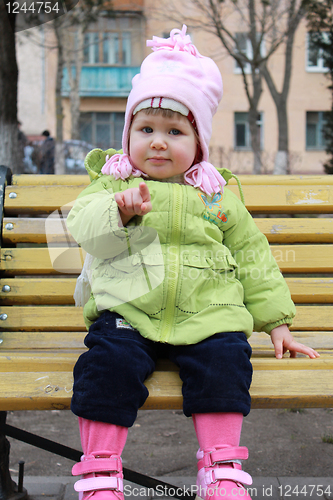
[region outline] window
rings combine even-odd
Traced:
[[[329,70],[325,65],[324,57],[324,53],[323,49],[318,47],[316,43],[315,36],[313,33],[308,33],[307,40],[307,71],[311,72],[325,72]],[[326,33],[322,33],[322,38],[325,43],[329,43],[328,34]]]
[[[326,147],[326,141],[324,135],[324,129],[326,122],[328,112],[315,112],[311,111],[306,113],[306,149],[311,150],[311,149],[324,150]]]
[[[243,54],[247,59],[252,60],[253,58],[253,51],[251,42],[249,37],[247,33],[242,32],[238,33],[235,33],[235,38],[237,43],[236,48],[236,52]],[[251,72],[251,64],[247,62],[244,65],[244,72],[250,74]],[[235,63],[235,68],[234,73],[241,73],[241,67],[236,60]],[[264,57],[264,45],[262,41],[260,48],[260,55]],[[257,40],[260,41],[261,34],[257,32]]]
[[[235,138],[234,142],[236,150],[247,150],[251,149],[251,137],[248,116],[248,112],[235,112],[234,118],[235,122]],[[261,150],[263,145],[263,128],[262,113],[258,113],[257,122],[257,132],[259,136]]]
[[[111,148],[117,149],[121,149],[122,133],[124,122],[125,113],[117,112],[89,112],[87,113],[81,113],[80,118],[80,139],[86,142],[104,150]]]
[[[85,33],[84,40],[84,64],[113,65],[126,66],[137,65],[141,63],[143,57],[142,50],[143,45],[142,43],[143,37],[142,28],[143,24],[140,16],[135,17],[131,16],[125,17],[117,16],[114,18],[101,17],[96,22],[91,24],[89,31]]]
[[[104,32],[100,33],[86,33],[84,40],[84,64],[97,64],[101,63],[113,65],[131,65],[131,33],[127,32],[117,33]]]

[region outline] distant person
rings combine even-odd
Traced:
[[[25,169],[25,164],[24,160],[25,154],[25,148],[28,143],[27,137],[21,129],[22,123],[19,121],[17,121],[18,133],[18,157],[19,167],[18,172],[23,173]]]
[[[46,129],[42,134],[45,138],[41,146],[40,151],[40,159],[39,174],[54,174],[54,170],[55,148],[55,140],[50,136],[50,132]]]

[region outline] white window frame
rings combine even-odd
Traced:
[[[306,71],[308,72],[319,73],[324,73],[328,72],[328,68],[324,65],[323,50],[322,48],[318,49],[317,65],[315,66],[309,64],[309,52],[311,40],[311,32],[307,32],[306,45]],[[328,38],[328,33],[322,32],[322,36],[325,38]]]
[[[309,151],[324,151],[326,148],[325,140],[323,136],[323,128],[326,122],[325,118],[324,117],[325,111],[307,111],[306,114],[306,127],[305,131],[306,135],[306,150]],[[318,113],[318,120],[316,124],[316,129],[315,133],[316,139],[316,144],[314,145],[308,145],[307,129],[308,127],[308,113]]]
[[[249,122],[248,117],[248,112],[240,112],[234,111],[234,151],[251,151],[251,138]],[[237,138],[236,128],[237,124],[243,123],[240,121],[236,120],[236,116],[238,113],[247,114],[247,120],[244,120],[245,130],[245,140],[246,144],[244,146],[240,146],[236,144]],[[257,125],[260,126],[260,150],[263,150],[264,142],[264,113],[259,111],[258,116]]]

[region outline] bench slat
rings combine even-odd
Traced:
[[[333,178],[326,175],[271,175],[238,175],[242,185],[295,185],[297,186],[302,185],[311,187],[315,185],[333,185]],[[12,185],[19,186],[24,185],[28,186],[43,185],[57,185],[61,184],[66,185],[88,185],[90,182],[89,178],[87,174],[75,175],[38,175],[22,174],[18,175],[14,174],[12,177]],[[229,182],[230,185],[236,185],[236,180],[232,178]]]
[[[3,341],[0,347],[0,355],[4,356],[11,355],[12,351],[40,351],[47,350],[51,351],[56,350],[71,350],[75,349],[81,352],[85,348],[84,341],[87,331],[83,328],[82,331],[59,331],[55,332],[35,331],[24,332],[14,331],[6,331],[0,332],[0,337]],[[293,331],[293,334],[297,341],[312,346],[314,349],[325,350],[326,352],[333,351],[333,340],[332,331],[323,331],[318,334],[318,331],[313,330],[311,331]],[[254,332],[249,340],[253,350],[253,357],[265,355],[273,356],[274,354],[270,336],[264,333]]]
[[[76,278],[63,278],[55,276],[52,278],[4,278],[0,280],[0,296],[2,305],[26,305],[30,304],[35,305],[39,304],[50,305],[54,304],[61,305],[74,305],[74,300],[73,295],[76,283]],[[4,291],[3,286],[10,286],[10,291]]]
[[[90,180],[88,174],[72,175],[46,175],[40,174],[36,175],[24,174],[16,175],[18,174],[12,176],[12,186],[54,186],[62,185],[69,186],[81,186],[85,187],[90,184]],[[321,178],[323,181],[324,177]]]
[[[44,213],[49,214],[59,209],[59,207],[67,206],[67,212],[74,203],[77,197],[86,186],[81,186],[75,185],[71,186],[67,185],[56,185],[16,186],[7,186],[5,194],[5,215],[11,215],[22,214],[26,213],[31,214],[35,214]],[[16,193],[16,197],[9,197],[10,193]]]
[[[7,315],[7,319],[0,321],[0,330],[13,331],[30,331],[34,330],[47,331],[63,331],[67,330],[74,331],[79,331],[84,329],[84,323],[83,319],[82,308],[69,306],[5,306],[1,308],[1,313]],[[291,330],[311,330],[316,329],[325,331],[328,330],[333,330],[333,308],[330,306],[309,306],[301,305],[296,307],[297,313]]]
[[[298,186],[282,185],[266,185],[264,186],[244,185],[243,189],[247,207],[250,212],[285,213],[333,213],[333,185]],[[24,213],[50,213],[65,205],[73,203],[85,186],[49,185],[37,186],[7,186],[5,196],[5,214],[10,215]],[[232,185],[228,189],[232,190],[239,197],[238,186]],[[11,191],[16,193],[16,198],[8,198]]]
[[[1,270],[4,275],[9,275],[52,274],[58,274],[63,271],[66,274],[80,274],[84,260],[84,252],[78,247],[73,248],[52,248],[51,251],[54,258],[57,254],[61,255],[61,262],[59,265],[53,264],[58,270],[54,269],[51,262],[50,253],[48,248],[5,248],[1,249]],[[61,268],[63,263],[66,269]]]
[[[314,243],[328,243],[333,242],[333,219],[317,218],[309,219],[299,218],[295,219],[269,218],[256,218],[255,223],[260,230],[267,238],[270,243],[297,243],[301,242]],[[48,234],[46,239],[45,228],[45,219],[37,218],[22,218],[4,217],[3,241],[6,245],[20,243],[31,243],[35,244],[50,243],[66,243],[75,241],[69,233],[65,233],[57,220],[48,220]],[[13,229],[8,229],[8,224],[12,225]]]
[[[323,244],[321,245],[272,245],[271,248],[273,255],[282,272],[291,273],[333,273],[333,245]],[[1,250],[1,269],[5,275],[55,274],[59,274],[52,266],[48,248],[5,248]],[[81,270],[84,260],[84,254],[78,246],[74,248],[53,248],[51,251],[60,255],[61,261],[58,261],[57,269],[70,274],[78,274]],[[250,260],[251,255],[247,256]]]
[[[258,360],[253,359],[254,371],[253,380],[251,388],[252,408],[320,407],[333,407],[333,401],[332,389],[333,383],[333,356],[323,355],[321,359],[311,360],[307,358],[294,360],[286,359],[278,360],[274,359],[266,360],[259,366]],[[36,370],[18,373],[13,371],[2,371],[0,379],[0,392],[2,396],[0,403],[0,410],[69,409],[73,380],[71,371],[40,371]],[[157,371],[147,379],[146,383],[150,396],[143,408],[148,409],[182,409],[182,403],[181,382],[177,371]],[[0,368],[5,368],[5,364]]]
[[[0,347],[0,355],[4,355],[5,352],[10,355],[12,351],[23,351],[50,350],[48,351],[57,350],[71,350],[75,349],[81,351],[85,348],[84,343],[84,339],[88,332],[85,329],[77,332],[71,331],[62,331],[53,332],[34,331],[26,332],[10,331],[0,332],[0,337],[3,341]]]
[[[2,305],[25,305],[30,304],[35,305],[39,304],[50,305],[54,304],[73,305],[74,301],[73,295],[76,283],[76,278],[64,278],[55,276],[52,278],[7,278],[0,279],[0,297]],[[293,278],[286,278],[294,302],[299,303],[333,303],[333,278],[311,278],[295,277]],[[10,291],[3,291],[3,286],[10,286]]]

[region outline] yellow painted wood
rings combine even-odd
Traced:
[[[296,315],[293,321],[293,325],[291,326],[291,330],[319,330],[317,331],[333,330],[333,310],[332,306],[312,306],[300,305],[296,307]]]
[[[270,243],[333,243],[333,218],[289,218],[255,218],[254,221],[259,229],[267,238]]]
[[[72,373],[74,365],[80,354],[79,350],[71,351],[64,350],[44,351],[33,350],[25,352],[10,352],[5,351],[6,355],[0,353],[0,372],[37,372],[42,371],[63,372],[67,371]]]
[[[318,331],[313,329],[308,331],[293,331],[293,335],[296,340],[317,350],[324,350],[327,352],[332,351],[333,356],[333,336],[332,331]],[[253,332],[249,340],[250,343],[253,350],[253,356],[262,356],[264,350],[267,355],[268,351],[272,355],[274,355],[274,348],[270,336],[263,332]]]
[[[0,337],[3,341],[0,348],[0,356],[9,354],[13,351],[33,352],[38,350],[41,356],[45,352],[76,350],[82,352],[85,348],[84,343],[84,339],[87,334],[86,329],[78,332],[74,331],[53,332],[33,331],[26,332],[8,331],[0,332]]]
[[[253,360],[254,371],[253,382],[251,388],[252,404],[253,408],[277,408],[301,406],[306,407],[315,407],[319,406],[332,407],[333,403],[332,385],[333,381],[333,356],[323,355],[321,359],[311,360],[307,358],[287,359]],[[72,388],[72,365],[75,361],[75,355],[71,354],[61,355],[58,361],[55,356],[47,356],[39,361],[36,354],[29,359],[23,355],[0,358],[0,410],[37,409],[62,409],[69,408]],[[164,366],[168,371],[157,370],[146,382],[150,395],[143,409],[178,409],[182,407],[181,383],[177,370]],[[15,363],[21,363],[21,372],[15,371]],[[47,370],[43,369],[48,363]]]
[[[12,186],[35,186],[56,185],[79,186],[87,186],[90,182],[88,174],[78,175],[31,175],[24,174],[20,175],[12,175]]]
[[[326,175],[299,175],[301,176],[293,175],[238,175],[239,178],[242,185],[290,185],[303,186],[326,185],[333,185],[333,177]],[[236,185],[236,180],[232,178],[228,183],[232,185]]]
[[[62,248],[50,248],[5,248],[1,250],[1,269],[6,275],[47,274],[57,274],[60,272],[68,274],[80,274],[84,260],[85,253],[78,247]],[[282,272],[289,273],[333,273],[333,245],[324,244],[322,245],[271,245],[273,255]],[[253,260],[253,254],[251,253],[248,258]],[[53,266],[51,263],[52,258]]]
[[[267,185],[263,186],[251,185],[244,185],[243,189],[246,205],[249,211],[253,212],[282,213],[333,213],[333,185],[301,186]],[[60,207],[65,207],[64,211],[68,211],[79,194],[85,186],[48,185],[40,186],[7,186],[5,196],[5,215],[24,213],[24,209],[30,213],[38,213],[42,212],[49,213],[53,212]],[[232,185],[228,188],[239,196],[238,186]],[[16,193],[16,198],[8,198],[11,191]]]
[[[273,359],[260,368],[254,359],[254,369],[253,382],[251,388],[252,408],[315,407],[333,407],[332,385],[333,381],[332,359],[324,360],[309,360],[308,366],[297,364],[298,359],[294,360],[277,360]],[[63,409],[69,408],[72,391],[73,378],[71,371],[40,371],[36,370],[18,373],[14,371],[1,372],[0,383],[0,410]],[[182,403],[181,382],[176,371],[156,371],[146,382],[150,395],[143,409],[181,409]],[[289,370],[276,369],[274,365],[280,365],[286,361],[288,365],[295,365]]]
[[[67,213],[73,205],[77,197],[86,186],[74,185],[73,186],[61,185],[23,186],[7,186],[5,193],[5,216],[9,215],[25,213],[51,213],[61,208],[64,213]],[[17,193],[15,198],[9,197],[10,193]]]
[[[83,331],[85,328],[82,309],[78,307],[62,306],[6,306],[0,308],[0,312],[7,315],[7,319],[0,322],[0,330],[9,331],[31,331],[35,330],[40,331]]]
[[[0,332],[0,337],[3,341],[0,350],[0,354],[8,353],[12,351],[36,351],[71,350],[75,349],[81,351],[85,349],[83,341],[87,333],[86,329],[81,331],[59,331],[55,332],[35,331],[22,332],[16,331],[6,331]],[[333,356],[333,338],[332,331],[317,331],[313,330],[311,331],[294,331],[293,334],[296,340],[312,347],[317,350],[325,351],[327,355],[331,351]],[[274,356],[274,351],[270,336],[264,333],[254,332],[249,340],[253,350],[253,357]],[[165,369],[170,370],[173,365],[166,360],[160,360],[158,370],[161,365]]]
[[[250,212],[257,213],[261,212],[266,213],[333,213],[333,185],[298,186],[282,185],[244,185],[243,190],[246,206]],[[232,185],[228,188],[232,191],[240,198],[238,186]]]
[[[243,185],[297,185],[307,185],[311,186],[316,185],[333,185],[333,180],[332,176],[322,175],[240,175],[238,177]],[[12,180],[12,185],[18,186],[25,185],[29,186],[33,185],[61,185],[88,185],[90,181],[87,174],[81,175],[30,175],[25,174],[21,175],[13,175]],[[230,185],[236,184],[236,180],[232,178],[229,182]]]
[[[288,278],[287,276],[286,281],[290,290],[292,298],[295,303],[333,303],[333,278],[320,277],[316,278],[306,277],[298,277]]]
[[[25,218],[5,217],[3,224],[3,243],[7,245],[11,244],[22,243],[40,244],[47,243],[62,243],[71,244],[75,243],[75,240],[65,228],[60,219],[48,219],[47,224],[47,233],[46,235],[45,218]],[[8,229],[8,224],[10,224],[10,229]]]
[[[61,410],[70,408],[70,402],[72,394],[73,380],[73,375],[69,372],[47,372],[11,372],[1,373],[0,382],[0,409],[8,411],[23,410],[48,410],[57,409]]]
[[[0,280],[0,301],[2,305],[25,305],[30,304],[34,305],[41,304],[50,305],[55,304],[74,305],[74,300],[73,295],[76,283],[76,278],[52,276],[53,277],[27,278],[4,278]],[[308,303],[333,303],[333,278],[328,278],[324,277],[320,278],[292,277],[294,278],[285,278],[291,292],[292,298],[297,304]],[[6,285],[10,287],[10,291],[5,292],[2,288]]]
[[[9,331],[30,331],[34,330],[41,331],[80,331],[84,330],[84,323],[83,319],[82,308],[67,306],[4,306],[0,308],[0,313],[7,314],[7,319],[0,322],[0,330]],[[333,330],[333,308],[330,306],[312,306],[300,305],[296,308],[297,312],[291,330],[309,330],[328,331]]]
[[[254,218],[256,225],[271,243],[333,243],[333,218],[319,218]],[[74,243],[74,240],[68,231],[64,232],[64,227],[58,219],[48,219],[47,237],[45,230],[45,220],[40,218],[25,218],[5,217],[3,225],[3,241],[6,245],[20,243]],[[12,224],[14,229],[6,229],[6,224]]]
[[[3,248],[1,251],[1,259],[0,268],[4,275],[18,275],[41,274],[55,274],[59,275],[59,273],[69,275],[78,274],[81,272],[85,257],[85,253],[81,248],[77,247],[63,248],[52,247],[46,248]]]
[[[34,305],[41,304],[49,305],[53,304],[74,305],[74,300],[73,296],[76,283],[76,278],[53,276],[55,277],[35,278],[6,278],[0,279],[0,303],[3,305],[25,305],[30,304]],[[4,286],[9,286],[11,291],[4,291]]]
[[[272,253],[280,269],[284,273],[333,273],[333,245],[323,244],[321,245],[271,245]]]

